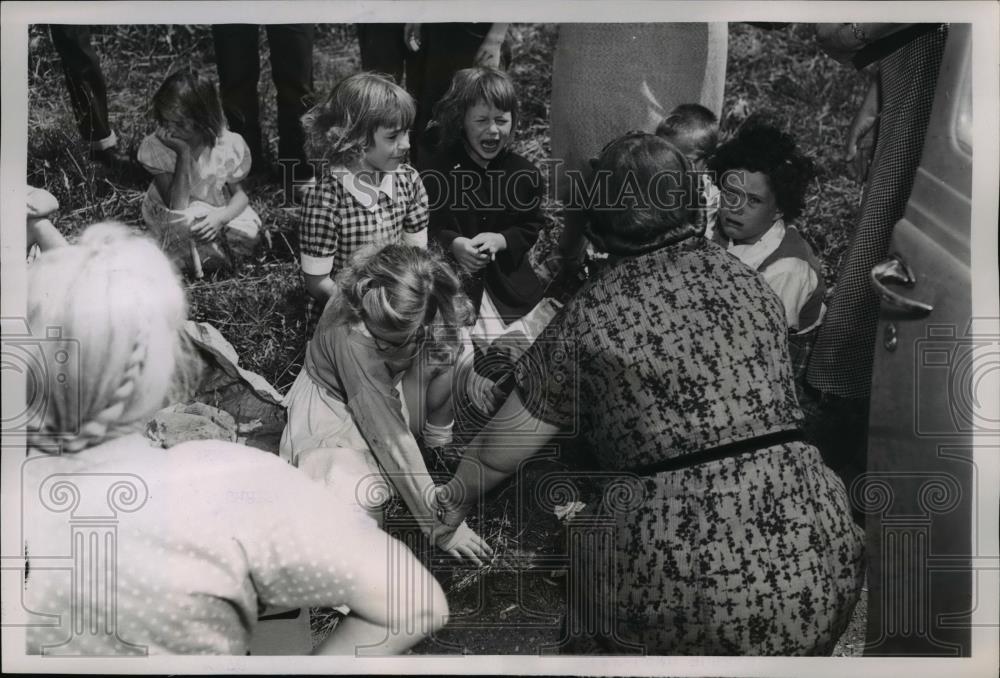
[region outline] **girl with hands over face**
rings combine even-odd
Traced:
[[[215,85],[204,77],[179,72],[168,76],[153,98],[152,110],[158,129],[143,139],[138,151],[138,160],[153,176],[153,182],[145,194],[142,207],[144,221],[165,250],[181,268],[192,268],[196,271],[221,267],[230,263],[229,254],[249,255],[258,241],[261,223],[240,183],[248,174],[252,158],[248,146],[241,136],[227,129]]]

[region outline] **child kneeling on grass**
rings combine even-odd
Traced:
[[[249,255],[259,240],[261,223],[240,183],[248,174],[252,159],[248,146],[240,135],[227,129],[215,84],[206,78],[179,72],[168,76],[153,98],[152,111],[159,128],[142,140],[138,152],[138,160],[154,177],[141,205],[144,221],[172,259],[201,278],[203,270],[217,269],[231,263],[226,249],[237,255]],[[221,247],[220,235],[228,247]]]
[[[280,456],[317,480],[325,481],[332,491],[376,517],[388,491],[398,493],[426,534],[434,538],[436,525],[431,499],[434,486],[409,425],[407,407],[397,391],[405,372],[427,370],[426,406],[429,421],[443,414],[444,421],[451,421],[451,365],[460,349],[459,329],[470,322],[471,308],[457,278],[446,263],[419,247],[394,244],[360,251],[337,276],[333,293],[306,351],[304,366],[287,396],[288,421],[280,443]],[[453,556],[479,563],[492,552],[477,534],[463,524],[454,537],[436,543]],[[424,427],[425,438],[437,432]]]

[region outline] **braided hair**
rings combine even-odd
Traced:
[[[37,416],[29,423],[31,446],[49,452],[74,453],[133,431],[161,407],[174,383],[175,366],[186,361],[181,332],[185,317],[184,293],[170,262],[151,240],[131,234],[123,225],[103,223],[92,226],[83,233],[78,244],[43,253],[30,267],[28,283],[28,328],[42,355],[33,378]]]

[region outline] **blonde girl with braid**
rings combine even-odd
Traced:
[[[281,456],[356,505],[358,510],[378,516],[382,504],[393,494],[399,495],[421,527],[442,550],[480,565],[492,551],[464,522],[451,539],[437,539],[438,523],[429,502],[435,488],[409,424],[410,413],[399,392],[404,377],[416,372],[420,383],[427,383],[425,409],[429,420],[451,410],[451,368],[461,351],[461,331],[473,322],[473,310],[454,271],[441,257],[419,247],[398,244],[359,251],[335,279],[331,297],[306,352],[304,366],[286,397],[289,418],[280,443]],[[309,515],[305,521],[323,518]]]
[[[228,442],[201,439],[161,450],[140,434],[147,420],[166,402],[179,372],[191,374],[181,338],[185,314],[184,294],[170,262],[153,241],[130,234],[123,226],[103,224],[86,229],[78,243],[42,253],[29,269],[28,324],[32,336],[21,341],[44,349],[29,380],[36,388],[28,397],[34,419],[22,471],[22,520],[25,549],[24,605],[51,621],[26,629],[28,653],[53,655],[246,654],[259,609],[349,606],[352,613],[314,653],[400,653],[444,625],[448,605],[437,582],[403,544],[383,533],[371,518],[357,515],[329,491],[272,454]],[[413,578],[384,576],[386,562],[394,562]],[[324,517],[320,520],[301,520],[302,513]]]

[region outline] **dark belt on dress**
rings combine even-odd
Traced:
[[[633,469],[629,469],[630,472],[643,476],[651,476],[660,473],[679,470],[714,461],[760,450],[776,445],[794,442],[805,442],[805,437],[801,429],[792,429],[767,434],[699,451],[695,453],[683,455]]]

